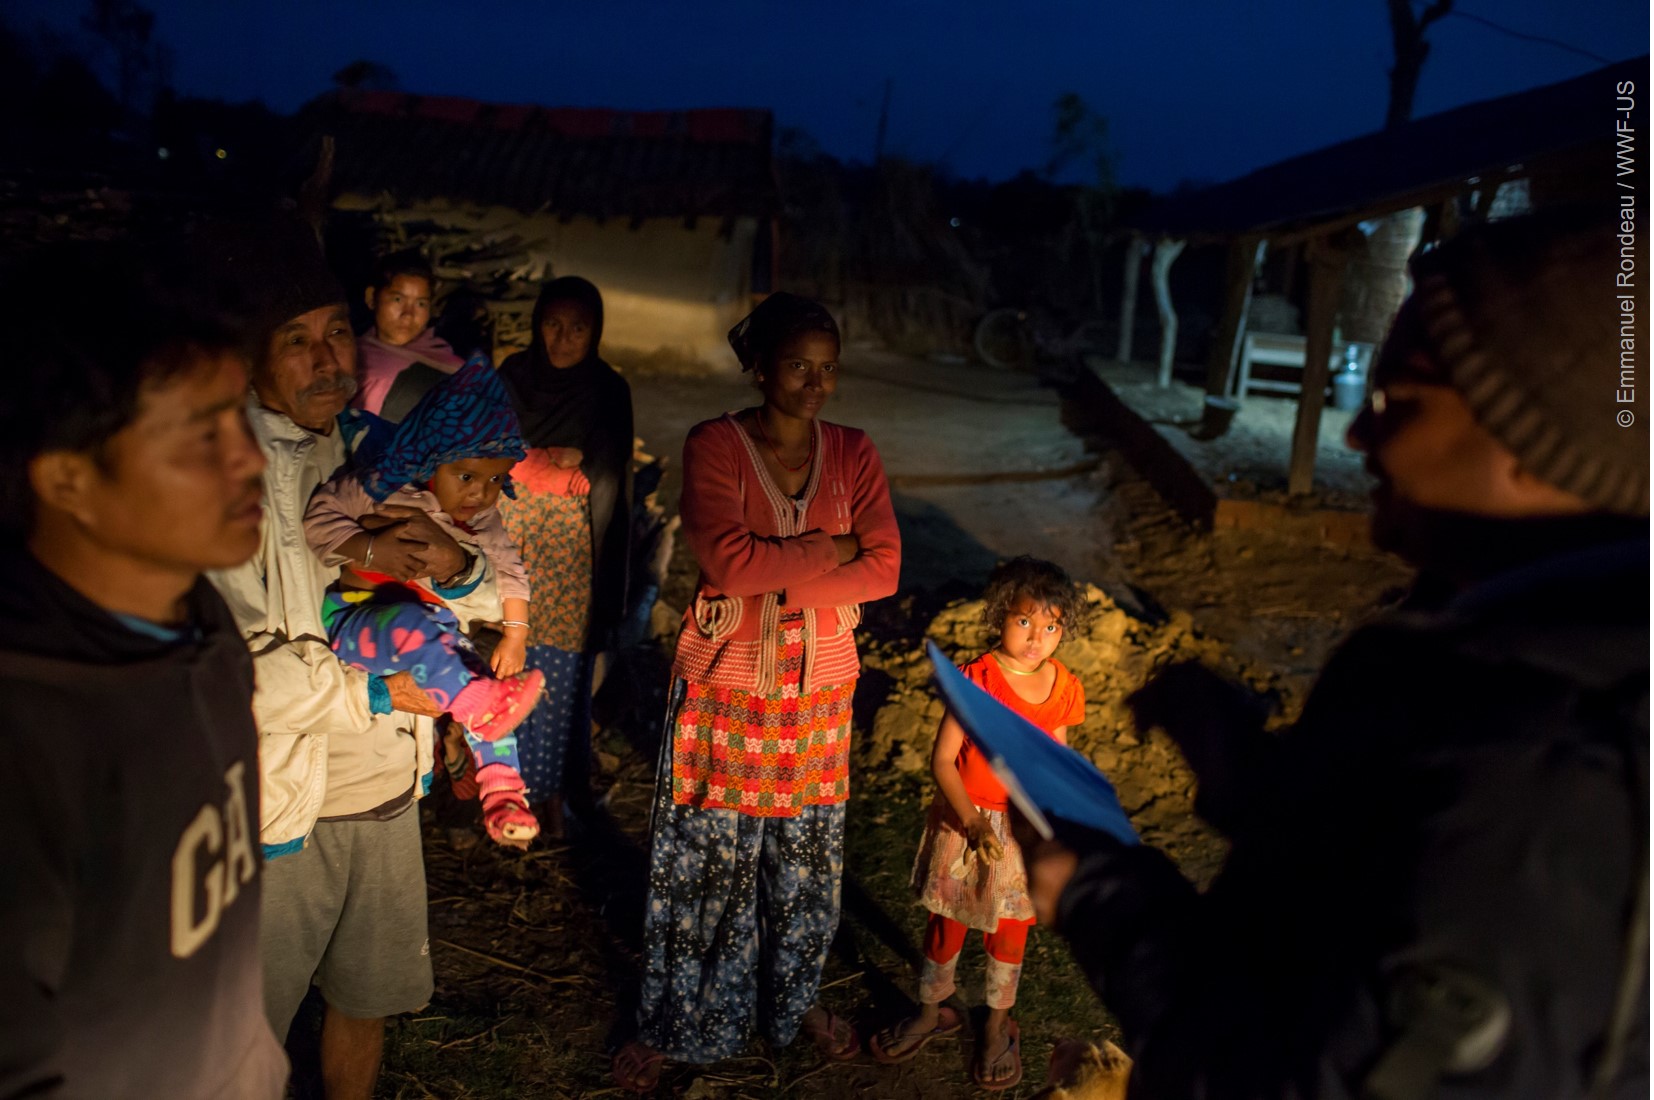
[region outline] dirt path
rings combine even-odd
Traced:
[[[1116,776],[1144,834],[1166,844],[1194,875],[1210,873],[1222,848],[1188,813],[1188,779],[1172,751],[1119,725],[1119,702],[1144,670],[1178,652],[1206,655],[1267,685],[1290,711],[1334,640],[1406,578],[1397,564],[1379,555],[1283,544],[1262,533],[1201,534],[1188,529],[1105,440],[1082,440],[1066,430],[1060,396],[1026,376],[854,351],[828,418],[867,429],[883,454],[904,535],[902,594],[868,615],[868,669],[858,695],[858,748],[845,856],[844,919],[827,968],[825,998],[866,1032],[906,1011],[923,919],[904,885],[929,788],[914,764],[935,725],[912,656],[926,632],[965,647],[976,644],[968,600],[998,558],[1024,552],[1046,556],[1100,588],[1113,635],[1084,640],[1096,671],[1088,684],[1097,715],[1081,748]],[[631,1017],[637,981],[644,850],[667,658],[658,648],[638,653],[615,670],[606,694],[598,758],[614,828],[599,841],[513,856],[482,845],[457,853],[444,827],[426,830],[438,996],[425,1015],[393,1025],[381,1095],[403,1097],[614,1097],[606,1050]],[[940,1041],[907,1066],[827,1065],[804,1043],[710,1067],[675,1067],[659,1095],[695,1098],[939,1098],[977,1095],[967,1079],[970,1040]],[[1016,1014],[1023,1028],[1027,1077],[1008,1097],[1031,1095],[1043,1080],[1049,1045],[1059,1037],[1109,1035],[1111,1026],[1055,936],[1035,930]],[[754,402],[745,379],[633,375],[639,433],[652,453],[676,457],[693,422]],[[693,582],[693,561],[680,549],[663,599],[680,608]],[[961,967],[964,998],[980,1002],[980,946],[971,943]],[[898,732],[890,716],[904,705],[919,710]],[[678,495],[674,469],[662,489],[669,502]]]
[[[1078,576],[1094,576],[1105,568],[1113,538],[1110,524],[1096,509],[1098,486],[1084,475],[1099,468],[1100,458],[1063,426],[1060,396],[1031,377],[968,363],[945,364],[869,350],[847,352],[844,376],[826,411],[826,418],[865,429],[879,448],[892,486],[904,538],[903,589],[935,588],[954,580],[976,586],[1000,557],[1029,552],[1051,557]],[[678,456],[687,429],[703,418],[757,403],[747,377],[705,379],[657,375],[634,378],[638,430],[651,453]],[[669,473],[662,495],[675,501],[678,481]]]

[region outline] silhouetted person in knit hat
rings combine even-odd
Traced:
[[[1292,730],[1269,736],[1247,694],[1193,665],[1176,666],[1132,699],[1140,725],[1164,727],[1181,745],[1200,782],[1195,806],[1233,842],[1224,871],[1201,896],[1161,852],[1094,839],[1042,846],[1029,863],[1036,904],[1054,921],[1121,1027],[1133,1058],[1132,1095],[1163,1097],[1644,1097],[1648,1096],[1648,403],[1623,380],[1617,240],[1588,214],[1566,210],[1476,228],[1415,261],[1416,292],[1401,311],[1376,371],[1372,398],[1349,432],[1376,478],[1374,537],[1421,568],[1420,585],[1405,607],[1355,632],[1328,663]]]

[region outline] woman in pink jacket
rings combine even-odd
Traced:
[[[430,263],[418,252],[409,250],[380,258],[373,285],[366,289],[366,302],[374,317],[374,325],[358,338],[360,361],[357,391],[350,404],[396,423],[408,414],[422,395],[447,376],[457,372],[465,361],[431,327],[436,278]]]
[[[731,331],[730,340],[744,370],[753,371],[763,405],[698,424],[688,436],[683,457],[682,528],[701,565],[698,592],[680,634],[665,726],[653,819],[639,1036],[615,1056],[615,1078],[628,1089],[652,1089],[664,1058],[705,1064],[739,1054],[757,1023],[776,1046],[789,1044],[802,1028],[831,1059],[851,1059],[861,1046],[853,1027],[815,1002],[822,967],[838,921],[852,698],[860,667],[853,634],[863,603],[894,594],[900,567],[900,539],[879,454],[862,431],[820,421],[818,414],[837,386],[839,336],[833,318],[815,302],[776,293]]]

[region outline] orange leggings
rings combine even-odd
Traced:
[[[924,941],[925,957],[938,964],[946,964],[957,958],[964,945],[969,929],[962,923],[933,912],[929,916]],[[1020,964],[1024,956],[1029,931],[1035,922],[1032,918],[1025,920],[1014,920],[1002,918],[995,931],[984,933],[984,943],[987,954],[994,959],[1007,964]]]
[[[1034,920],[1012,920],[1001,918],[995,931],[983,934],[988,957],[985,966],[985,1000],[990,1009],[1008,1009],[1014,1004],[1027,937]],[[955,970],[968,930],[964,924],[932,912],[927,925],[924,948],[925,962],[921,969],[919,989],[921,1003],[939,1004],[955,993]]]

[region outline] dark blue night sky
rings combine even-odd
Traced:
[[[608,0],[580,5],[522,0],[264,0],[149,0],[158,17],[157,35],[176,52],[175,84],[184,92],[233,100],[256,98],[285,111],[330,87],[329,74],[360,57],[386,64],[408,91],[550,105],[642,108],[757,106],[773,108],[781,127],[800,127],[836,156],[869,159],[886,77],[894,82],[887,149],[918,161],[944,161],[956,175],[1002,178],[1048,158],[1052,99],[1071,89],[1109,119],[1121,182],[1165,189],[1182,180],[1217,181],[1294,154],[1378,128],[1383,116],[1391,50],[1383,0],[1011,0],[727,0],[715,3]],[[1432,46],[1414,112],[1422,114],[1583,74],[1601,63],[1553,45],[1513,38],[1465,17],[1451,17],[1431,27]],[[1649,10],[1645,0],[1460,0],[1463,11],[1615,61],[1648,52]],[[11,0],[12,20],[72,29],[81,7],[75,0]]]

